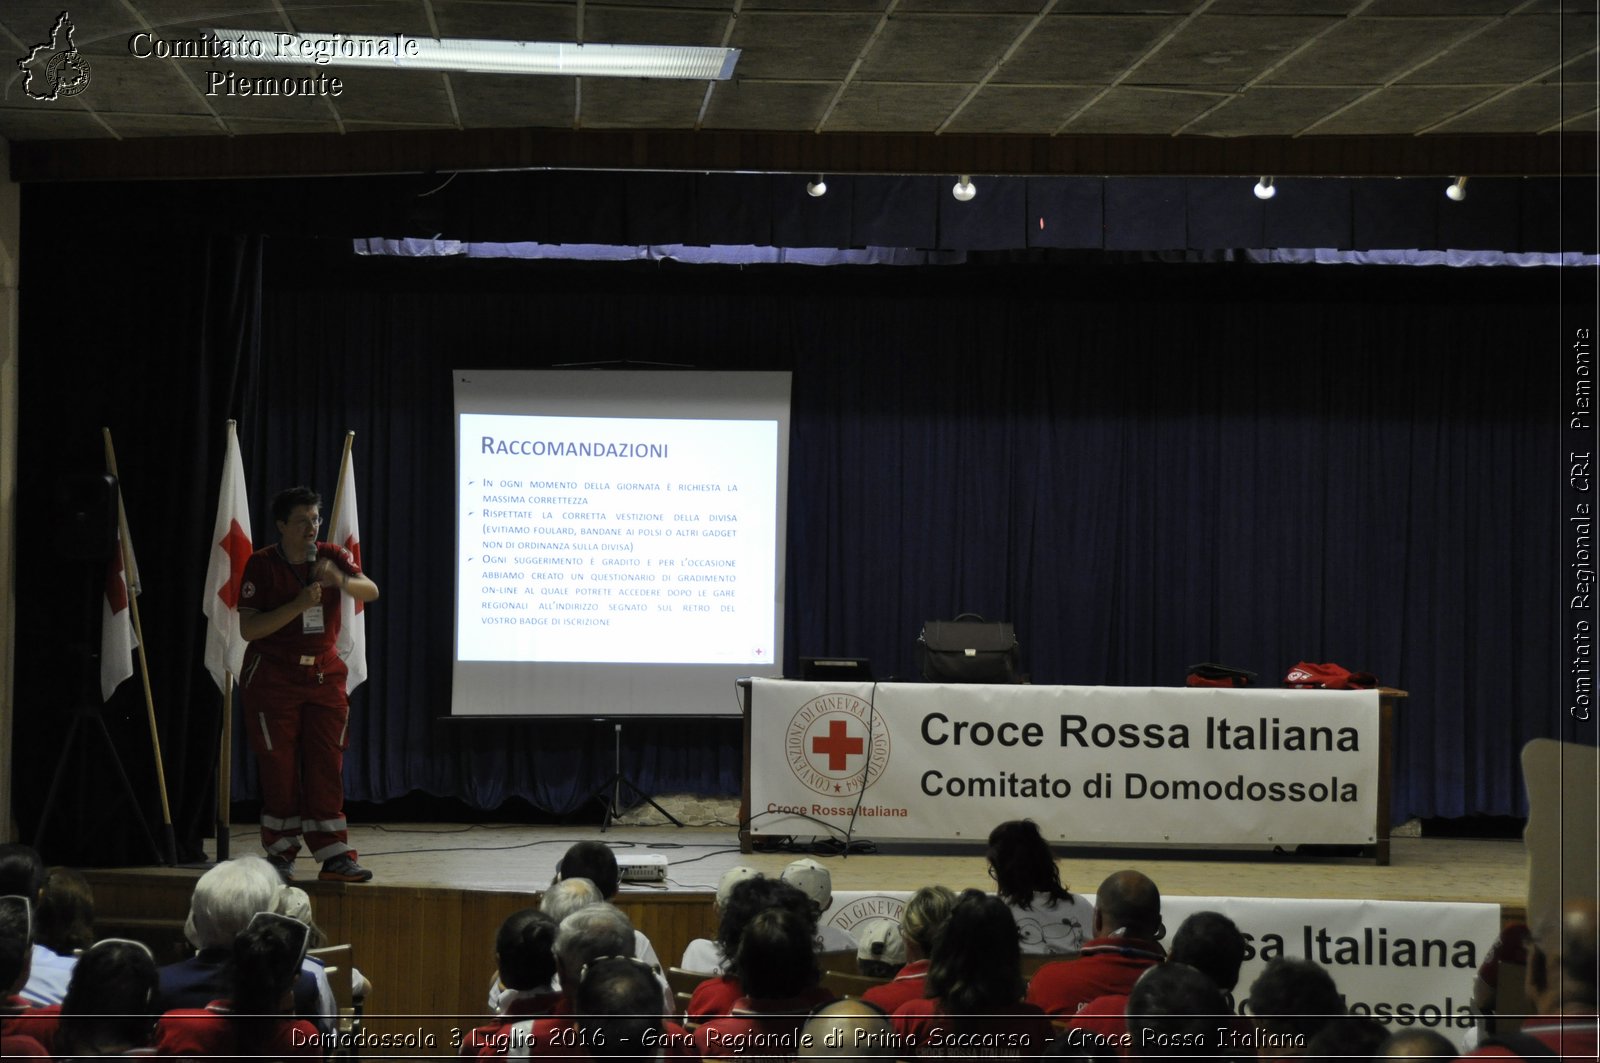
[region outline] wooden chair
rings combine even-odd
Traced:
[[[327,1058],[354,1058],[357,1054],[354,1035],[361,1030],[362,1009],[355,999],[353,989],[353,945],[345,944],[308,950],[307,955],[322,962],[335,1002],[337,1013],[335,1030],[339,1038],[339,1045],[325,1054]]]
[[[821,986],[842,997],[858,997],[867,990],[885,983],[889,980],[857,974],[828,970],[821,977]]]
[[[818,952],[816,958],[819,969],[825,971],[858,972],[857,953],[855,949]]]
[[[670,966],[666,971],[667,981],[673,992],[679,1018],[686,1016],[688,1005],[695,989],[703,982],[717,976],[704,972],[697,972]]]

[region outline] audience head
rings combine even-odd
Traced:
[[[1126,1005],[1127,1027],[1131,1037],[1130,1054],[1138,1058],[1211,1055],[1219,1051],[1218,1030],[1229,1010],[1219,988],[1203,973],[1184,964],[1169,962],[1147,968],[1131,988]]]
[[[813,937],[813,925],[797,912],[780,907],[773,907],[757,913],[747,922],[732,960],[746,997],[763,1000],[779,1000],[794,997],[817,984],[821,975],[816,960]]]
[[[6,894],[0,904],[0,993],[11,994],[18,993],[27,982],[31,969],[32,922],[30,901],[24,897]]]
[[[555,943],[559,924],[551,915],[538,909],[526,908],[512,914],[501,925],[496,937],[496,953],[501,982],[509,989],[521,991],[533,990],[550,985],[556,972]]]
[[[792,862],[782,871],[781,879],[804,893],[816,906],[819,913],[827,910],[832,903],[831,874],[824,866],[812,859],[807,858]]]
[[[721,876],[717,887],[715,903],[716,908],[719,912],[725,908],[732,890],[740,882],[750,879],[761,877],[761,872],[747,866],[740,865],[731,868]]]
[[[803,1058],[896,1058],[901,1054],[891,1021],[879,1007],[859,999],[845,998],[826,1005],[815,1011],[803,1028],[803,1038],[797,1054]]]
[[[1454,1043],[1435,1030],[1419,1027],[1413,1027],[1389,1034],[1372,1053],[1374,1059],[1396,1058],[1453,1059],[1459,1054]]]
[[[18,843],[0,844],[0,896],[12,895],[25,897],[32,903],[37,901],[45,880],[45,867],[37,851],[31,847]]]
[[[935,885],[922,887],[910,898],[902,912],[900,925],[906,945],[907,959],[925,959],[930,956],[936,936],[947,920],[956,902],[956,895],[947,887]]]
[[[967,890],[960,896],[935,943],[926,980],[926,995],[939,998],[945,1014],[957,1015],[982,1012],[1021,1001],[1026,986],[1020,971],[1020,946],[1015,920],[1004,901],[976,890]]]
[[[1530,940],[1527,975],[1528,995],[1542,1013],[1551,1014],[1576,1007],[1593,1012],[1597,1004],[1597,939],[1600,935],[1600,911],[1594,899],[1567,900],[1561,908],[1559,925],[1549,932]]]
[[[585,907],[567,916],[560,922],[555,941],[555,950],[564,990],[569,996],[576,992],[583,967],[601,957],[634,957],[636,948],[634,929],[628,917],[615,906],[602,902]]]
[[[1094,937],[1101,937],[1114,934],[1140,940],[1153,941],[1163,936],[1160,893],[1154,882],[1147,876],[1135,870],[1124,870],[1112,874],[1101,883],[1096,895],[1094,914]]]
[[[293,1006],[293,989],[301,968],[308,932],[304,925],[286,917],[270,913],[262,913],[251,921],[235,938],[232,949],[233,992],[231,997],[234,1013],[242,1015],[275,1015],[289,1012]]]
[[[1224,994],[1230,996],[1237,983],[1245,952],[1245,941],[1236,924],[1225,915],[1212,911],[1195,912],[1185,919],[1171,939],[1168,960],[1194,967],[1212,980]]]
[[[60,1026],[55,1038],[54,1055],[59,1059],[98,1055],[113,1055],[148,1045],[156,1016],[154,1003],[158,980],[157,969],[148,947],[138,942],[108,939],[89,947],[75,963],[61,1010]]]
[[[1030,820],[1014,820],[1000,823],[989,835],[987,857],[990,873],[996,882],[998,895],[1015,906],[1029,908],[1036,894],[1044,893],[1052,899],[1065,899],[1071,896],[1062,883],[1053,853],[1035,823]]]
[[[1336,985],[1326,970],[1312,961],[1296,958],[1280,957],[1271,961],[1251,985],[1248,1000],[1249,1009],[1256,1022],[1266,1033],[1287,1038],[1286,1043],[1272,1046],[1282,1054],[1302,1054],[1310,1038],[1327,1022],[1344,1015],[1344,1006]]]
[[[243,856],[217,864],[202,875],[195,885],[185,929],[186,938],[198,949],[231,949],[235,939],[257,913],[275,911],[279,894],[283,887],[277,873],[265,859],[257,856]]]
[[[808,936],[814,944],[818,914],[811,899],[795,887],[779,879],[760,877],[740,882],[733,887],[723,908],[716,938],[717,944],[727,961],[724,966],[725,974],[738,974],[737,962],[739,941],[749,921],[759,912],[779,907],[797,915],[806,923]]]
[[[660,1046],[649,1042],[646,1035],[662,1031],[663,998],[660,983],[651,967],[641,960],[618,956],[594,959],[580,971],[575,999],[576,1021],[592,1048],[590,1055],[610,1061],[654,1060],[658,1057]]]
[[[1314,1059],[1371,1059],[1388,1035],[1388,1029],[1384,1024],[1369,1016],[1344,1015],[1325,1023],[1307,1042],[1305,1054]]]
[[[601,903],[605,900],[598,886],[587,878],[577,877],[559,881],[546,890],[541,898],[539,908],[559,924],[570,914],[590,905]]]
[[[899,924],[889,920],[879,920],[869,925],[862,931],[858,941],[857,963],[860,974],[870,977],[889,978],[897,974],[907,961],[906,944]]]
[[[68,955],[90,946],[94,940],[94,906],[92,890],[86,878],[79,871],[64,867],[55,867],[47,871],[39,903],[35,911],[35,939],[60,955]]]
[[[569,848],[560,861],[557,874],[559,880],[578,878],[588,879],[599,889],[604,900],[608,900],[618,892],[620,881],[620,874],[615,854],[606,844],[596,841],[581,841]]]
[[[302,888],[290,886],[281,889],[275,909],[277,913],[289,917],[306,926],[309,932],[308,948],[323,948],[327,943],[326,935],[315,922],[309,895]]]

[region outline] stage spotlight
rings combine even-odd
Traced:
[[[827,192],[827,186],[823,175],[819,174],[814,181],[808,182],[806,186],[806,191],[808,195],[814,198],[824,196]]]
[[[1262,176],[1254,187],[1253,192],[1257,198],[1264,201],[1272,198],[1276,195],[1275,178],[1271,176]]]
[[[962,202],[967,202],[974,198],[976,191],[975,187],[971,182],[969,175],[961,175],[958,181],[952,188],[952,194],[955,199]]]
[[[1465,176],[1460,176],[1446,188],[1445,194],[1451,201],[1460,202],[1466,198],[1466,185],[1468,178]]]

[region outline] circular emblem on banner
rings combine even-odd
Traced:
[[[875,783],[889,765],[890,741],[885,719],[881,714],[874,714],[868,702],[849,693],[826,693],[803,704],[790,721],[786,733],[786,760],[797,779],[814,792],[829,796],[854,796]]]

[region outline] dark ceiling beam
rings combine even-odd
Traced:
[[[22,182],[318,176],[552,168],[597,170],[811,172],[835,174],[922,174],[1252,176],[1539,176],[1596,174],[1598,138],[1590,134],[1517,134],[1465,136],[1351,136],[1241,137],[961,135],[507,129],[457,130],[100,140],[27,141],[11,144],[11,179]]]

